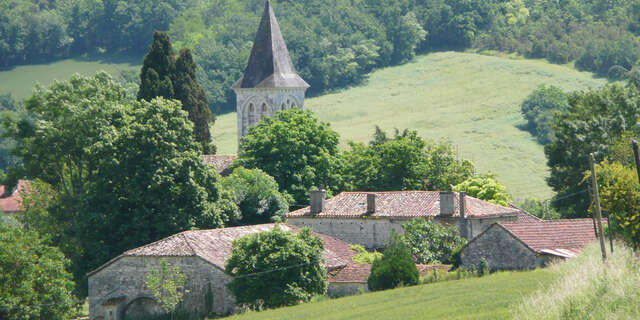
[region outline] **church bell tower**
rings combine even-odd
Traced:
[[[248,133],[248,129],[266,116],[273,116],[279,111],[294,108],[304,109],[304,103],[305,93],[309,86],[297,73],[294,67],[274,13],[270,0],[267,0],[255,39],[246,70],[243,76],[232,87],[237,97],[237,115],[238,141],[240,145],[240,139]]]

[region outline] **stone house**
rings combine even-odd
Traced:
[[[491,270],[532,269],[545,266],[552,260],[571,258],[581,253],[585,246],[597,240],[593,219],[568,219],[566,220],[551,220],[526,223],[510,222],[496,222],[465,245],[461,252],[461,258],[462,266],[466,268],[472,268],[478,265],[482,258],[486,259]]]
[[[343,192],[332,198],[325,200],[324,190],[311,190],[310,206],[290,212],[286,216],[288,223],[300,227],[309,227],[316,232],[329,235],[350,243],[360,244],[369,249],[383,249],[390,237],[392,230],[402,234],[402,223],[415,218],[424,218],[433,219],[438,222],[458,226],[461,236],[470,239],[479,234],[495,222],[537,221],[539,219],[515,207],[505,207],[487,202],[458,192],[416,191],[362,192]]]
[[[369,292],[367,281],[371,272],[372,264],[352,264],[329,273],[329,286],[327,295],[331,297],[339,297]],[[447,271],[452,267],[449,265],[428,265],[416,264],[420,277],[425,276],[435,270]]]
[[[232,241],[254,233],[273,230],[274,224],[257,225],[206,230],[185,231],[138,248],[127,251],[111,260],[88,274],[90,320],[119,320],[125,317],[159,313],[162,311],[146,287],[146,276],[152,268],[159,268],[161,261],[165,260],[172,266],[178,266],[187,277],[185,284],[186,291],[182,304],[185,309],[196,314],[203,314],[206,310],[206,298],[208,290],[213,293],[213,311],[217,314],[227,314],[233,312],[235,305],[234,298],[225,285],[233,278],[224,272],[225,261],[231,256]],[[347,243],[325,235],[313,233],[323,239],[325,247],[323,257],[328,273],[353,263],[352,258],[355,253]],[[282,224],[281,229],[297,232],[298,228]]]

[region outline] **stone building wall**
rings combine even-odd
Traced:
[[[332,298],[355,295],[357,294],[370,292],[366,283],[348,282],[329,282],[327,293],[328,296]]]
[[[535,252],[526,246],[519,240],[515,238],[508,232],[498,225],[495,225],[467,245],[461,252],[461,258],[462,266],[466,268],[472,268],[477,266],[483,257],[486,259],[491,270],[502,270],[531,269],[543,266],[545,259],[537,256]]]
[[[405,233],[401,225],[410,219],[363,218],[316,218],[312,217],[294,218],[289,217],[287,222],[295,226],[302,227],[309,227],[315,232],[325,234],[339,239],[349,243],[362,245],[368,249],[381,249],[385,247],[388,242],[391,235],[391,230],[401,234]],[[514,217],[491,217],[493,218],[475,219],[470,219],[466,220],[467,234],[471,235],[471,239],[484,231],[492,224],[498,221],[511,221],[517,219]],[[465,227],[460,224],[459,218],[455,217],[446,218],[440,217],[434,218],[436,222],[457,226],[459,229]]]
[[[151,268],[159,269],[162,258],[172,266],[178,266],[181,272],[186,275],[185,288],[190,291],[184,294],[183,305],[189,311],[199,314],[206,312],[205,298],[210,282],[214,298],[213,308],[216,314],[226,314],[233,311],[235,302],[232,295],[224,285],[232,279],[218,268],[198,257],[123,257],[88,277],[90,320],[109,319],[102,304],[107,297],[115,295],[126,297],[123,301],[119,302],[116,309],[119,316],[132,311],[132,306],[144,300],[152,304],[151,294],[147,289],[145,284],[147,275]]]

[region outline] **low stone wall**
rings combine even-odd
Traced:
[[[188,291],[184,296],[183,307],[197,315],[206,312],[205,298],[210,282],[213,295],[213,304],[214,312],[218,314],[226,314],[233,311],[235,303],[234,298],[224,285],[232,279],[218,268],[198,257],[122,257],[89,277],[88,281],[90,313],[90,319],[108,318],[102,303],[111,296],[123,296],[124,300],[119,302],[116,309],[116,314],[123,317],[130,305],[140,304],[143,299],[145,308],[153,308],[148,304],[153,304],[152,297],[146,286],[146,278],[151,268],[159,269],[162,258],[172,266],[178,266],[181,272],[186,275],[185,287]]]
[[[329,297],[334,298],[353,295],[370,292],[366,283],[334,282],[330,282],[328,287],[327,294]]]

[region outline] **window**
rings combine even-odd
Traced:
[[[255,108],[253,104],[251,104],[249,105],[248,118],[248,124],[249,126],[254,124],[256,121],[255,112]]]
[[[264,102],[262,105],[262,112],[265,113],[267,112],[267,106]]]
[[[286,105],[283,103],[281,106],[281,110],[286,110]]]
[[[295,108],[296,108],[296,106],[294,102],[291,107],[292,109]]]

